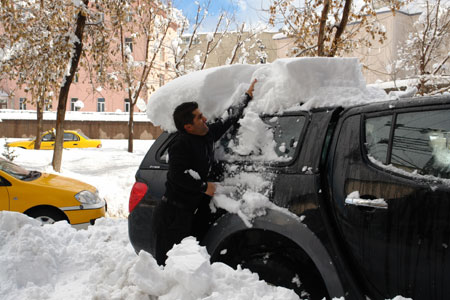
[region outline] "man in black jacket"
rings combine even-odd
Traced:
[[[234,124],[239,120],[248,102],[252,99],[254,86],[257,80],[254,80],[245,95],[243,102],[229,110],[229,118],[225,121],[220,120],[212,124],[207,125],[206,118],[199,109],[197,102],[189,102],[183,103],[176,108],[173,114],[174,120],[178,133],[169,146],[169,170],[167,175],[166,190],[164,197],[155,209],[152,224],[156,259],[159,265],[163,265],[167,257],[166,253],[175,244],[180,242],[184,238],[191,235],[202,236],[206,231],[210,214],[209,203],[215,192],[217,186],[212,182],[208,182],[208,174],[214,159],[214,143]]]

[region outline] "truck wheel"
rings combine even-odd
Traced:
[[[58,221],[67,220],[66,218],[62,213],[50,208],[39,208],[37,209],[29,211],[31,212],[26,212],[27,215],[38,220],[43,224],[41,225],[48,224],[52,224]]]
[[[260,278],[271,284],[291,289],[298,294],[301,299],[320,300],[330,298],[323,278],[313,261],[304,250],[291,240],[275,232],[259,229],[252,229],[235,233],[222,240],[222,242],[212,251],[211,261],[216,262],[222,262],[234,268],[240,265],[258,274]]]
[[[295,271],[296,267],[296,264],[287,258],[275,253],[257,253],[243,260],[241,266],[249,269],[253,272],[257,273],[261,279],[275,286],[282,286],[291,289],[301,297],[301,299],[323,299],[322,295],[317,295],[317,297],[312,297],[315,295],[311,295],[311,291],[308,290],[299,274]]]

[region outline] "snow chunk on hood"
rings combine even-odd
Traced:
[[[308,109],[329,106],[347,106],[387,99],[386,92],[367,88],[361,72],[361,66],[357,58],[293,58],[279,59],[270,64],[250,65],[228,65],[190,73],[171,81],[156,91],[149,99],[147,113],[148,117],[155,125],[159,125],[164,129],[170,131],[176,131],[171,115],[176,106],[184,102],[197,101],[202,112],[210,119],[221,117],[225,112],[227,108],[240,101],[242,95],[254,78],[258,80],[254,92],[254,99],[250,102],[248,110],[261,114],[277,113],[293,108]]]

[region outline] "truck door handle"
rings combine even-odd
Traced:
[[[78,145],[78,143],[74,143],[73,145]]]
[[[375,208],[388,209],[388,205],[386,201],[383,199],[377,199],[369,200],[371,199],[351,198],[346,198],[345,200],[345,204],[359,206],[364,207]]]

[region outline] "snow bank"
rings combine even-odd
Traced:
[[[293,108],[308,109],[327,106],[346,106],[359,104],[377,100],[386,100],[386,95],[383,91],[376,88],[368,88],[362,75],[359,61],[355,58],[290,58],[279,59],[270,64],[252,65],[232,65],[213,68],[191,73],[171,81],[152,94],[148,103],[147,114],[150,120],[156,125],[160,125],[166,130],[174,132],[175,128],[171,115],[175,107],[181,103],[189,101],[197,101],[204,115],[211,119],[223,116],[227,108],[239,101],[241,96],[247,89],[252,80],[256,78],[259,82],[255,85],[254,98],[247,109],[258,114],[280,112]]]
[[[270,286],[249,271],[240,269],[235,270],[221,263],[210,263],[208,255],[204,247],[200,247],[194,238],[188,237],[168,253],[167,267],[163,268],[157,265],[151,254],[141,251],[137,257],[128,241],[127,221],[123,219],[99,219],[95,226],[91,226],[86,230],[76,231],[65,221],[41,227],[37,221],[19,213],[0,211],[0,264],[2,268],[0,275],[0,298],[5,300],[14,299],[132,299],[189,300],[200,299],[217,300],[234,299],[238,300],[275,299],[286,300],[299,298],[294,292],[285,288]]]

